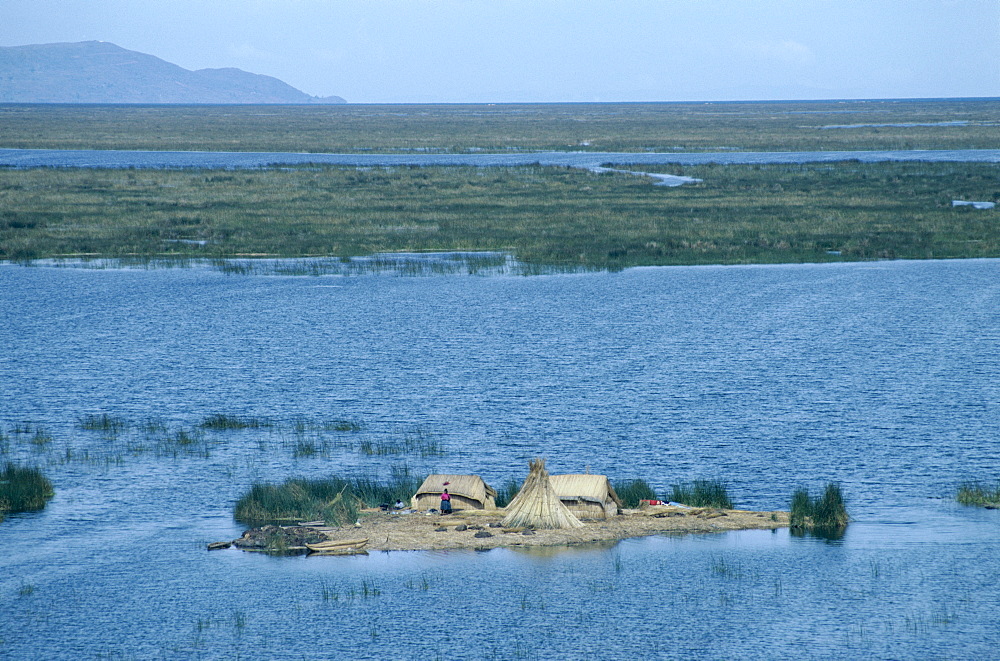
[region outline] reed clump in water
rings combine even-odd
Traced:
[[[957,498],[958,502],[964,505],[971,505],[985,507],[991,509],[1000,509],[1000,480],[995,486],[991,487],[978,481],[963,482],[959,487],[957,493]]]
[[[439,442],[421,432],[413,434],[407,434],[400,440],[376,440],[366,439],[361,441],[358,446],[358,453],[368,456],[387,456],[409,454],[417,454],[422,457],[440,456],[444,454],[444,450]]]
[[[814,499],[810,497],[807,488],[799,488],[793,493],[790,511],[790,527],[795,528],[806,528],[824,530],[832,530],[841,529],[847,526],[849,519],[841,490],[838,483],[828,483],[822,496]]]
[[[711,507],[721,509],[733,509],[733,504],[728,494],[727,486],[722,480],[714,479],[696,479],[689,483],[679,483],[674,485],[666,500],[680,503],[694,507]]]
[[[7,462],[0,474],[0,522],[6,514],[41,510],[54,493],[51,482],[36,467],[22,467],[12,462]]]
[[[223,414],[213,414],[205,418],[199,425],[202,429],[221,430],[246,429],[253,429],[270,428],[274,426],[269,420],[248,416],[242,416]]]
[[[114,435],[124,430],[129,426],[125,419],[107,414],[106,412],[101,414],[92,414],[81,417],[78,422],[78,425],[81,429],[91,431],[102,431],[110,435]]]

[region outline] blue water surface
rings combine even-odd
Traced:
[[[963,479],[996,480],[1000,420],[1000,259],[775,266],[637,268],[621,272],[542,276],[230,276],[208,268],[152,270],[0,266],[0,459],[40,465],[54,483],[57,495],[41,513],[12,515],[0,525],[0,657],[7,658],[645,658],[995,658],[1000,641],[998,512],[958,506],[952,496]],[[546,456],[551,472],[604,472],[614,480],[643,477],[661,491],[684,479],[721,477],[740,508],[785,509],[793,489],[840,481],[853,519],[843,539],[792,536],[787,530],[654,537],[574,549],[382,553],[352,558],[282,558],[204,549],[207,542],[235,538],[243,529],[230,518],[234,502],[254,481],[364,473],[383,478],[404,465],[414,472],[475,472],[492,484],[523,478],[529,457]],[[274,428],[214,432],[198,429],[200,421],[217,412],[273,420]],[[417,438],[443,451],[369,457],[359,445]],[[129,430],[115,437],[80,427],[81,417],[103,413],[128,422]],[[362,431],[295,431],[295,421],[353,420]],[[191,435],[191,445],[156,441],[179,430]]]
[[[416,153],[394,154],[354,153],[252,152],[20,149],[0,148],[0,167],[163,168],[256,168],[280,165],[322,164],[361,167],[398,166],[456,166],[489,167],[533,165],[594,168],[610,164],[635,165],[774,164],[833,162],[853,160],[866,163],[895,161],[1000,163],[1000,150],[994,149],[763,152],[582,152],[452,153]]]

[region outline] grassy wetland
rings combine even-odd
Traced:
[[[552,167],[411,167],[362,170],[329,166],[236,171],[44,169],[0,170],[0,259],[16,261],[73,257],[154,260],[321,257],[332,259],[331,270],[351,263],[352,257],[394,252],[506,252],[527,267],[598,270],[644,265],[779,263],[1000,256],[1000,226],[994,221],[995,211],[950,206],[953,199],[1000,200],[993,164],[848,162],[797,165],[740,165],[657,168],[702,179],[703,183],[672,188],[654,186],[644,177]]]
[[[430,252],[480,254],[435,268],[478,272],[503,267],[509,254],[523,273],[568,270],[612,270],[643,265],[775,263],[1000,256],[996,211],[951,207],[952,199],[998,201],[995,164],[842,162],[798,165],[648,166],[642,169],[700,178],[702,183],[674,188],[652,186],[648,178],[557,167],[281,167],[253,170],[185,170],[0,169],[0,259],[25,262],[46,258],[89,258],[182,264],[188,259],[243,260],[218,264],[232,272],[354,273],[385,269],[371,255]],[[0,106],[0,147],[28,148],[409,153],[480,153],[548,150],[654,152],[1000,148],[1000,102],[993,100],[490,106],[203,107]],[[328,259],[265,267],[247,260],[260,257]],[[408,262],[402,273],[428,272],[422,265]]]
[[[234,151],[274,151],[346,153],[569,151],[684,152],[926,149],[1000,149],[1000,102],[993,99],[947,100],[622,104],[380,105],[310,106],[119,106],[0,105],[0,147],[21,148]]]

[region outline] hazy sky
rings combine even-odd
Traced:
[[[643,101],[1000,96],[1000,0],[408,0],[0,0],[0,46],[97,40],[148,53],[189,69],[228,66],[274,76],[312,95],[338,95],[357,103],[390,102]]]

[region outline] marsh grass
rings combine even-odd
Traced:
[[[385,274],[403,276],[420,276],[461,274],[476,275],[500,275],[520,272],[523,267],[515,262],[506,253],[492,252],[442,252],[435,251],[424,254],[377,253],[372,255],[344,256],[339,258],[315,257],[300,259],[215,259],[210,261],[216,270],[233,275],[293,276],[356,276],[376,274]],[[166,260],[156,260],[162,263]]]
[[[513,478],[508,478],[497,490],[497,496],[494,502],[498,508],[506,507],[521,489],[523,482],[520,482]]]
[[[340,588],[325,582],[321,583],[320,590],[320,597],[323,603],[339,602],[342,597],[348,601],[378,597],[382,595],[382,588],[373,580],[366,578],[361,580],[359,585],[350,585]],[[425,591],[430,587],[425,577],[421,584],[408,580],[405,585],[409,589]]]
[[[710,507],[722,509],[733,509],[733,504],[728,494],[727,487],[724,481],[716,479],[696,479],[689,483],[678,483],[673,485],[666,500],[680,503],[694,507]]]
[[[339,599],[339,591],[338,591],[324,582],[321,586],[321,598],[323,602],[338,601]]]
[[[520,594],[519,601],[519,606],[521,611],[532,610],[546,610],[546,604],[542,595],[538,592],[529,592],[525,591]]]
[[[334,420],[326,424],[330,425],[326,429],[339,432],[359,432],[363,430],[364,426],[360,421],[354,420]]]
[[[324,520],[329,524],[338,525],[355,520],[359,503],[349,490],[350,485],[347,481],[337,478],[322,480],[290,479],[282,484],[256,483],[237,501],[234,511],[234,519],[248,525],[259,525],[275,521],[306,520]]]
[[[168,431],[168,427],[166,423],[159,419],[148,419],[139,424],[139,429],[146,434],[166,433]]]
[[[711,564],[711,570],[713,574],[732,580],[737,580],[745,578],[749,575],[749,571],[739,562],[725,556],[719,556],[712,559]]]
[[[407,580],[404,584],[405,587],[410,590],[425,592],[429,591],[430,587],[430,580],[425,576],[421,576],[419,580],[415,580],[411,578]]]
[[[374,439],[364,439],[358,445],[358,452],[364,455],[373,456],[387,456],[413,454],[423,457],[440,456],[444,454],[444,449],[441,443],[422,430],[404,433],[402,438],[398,440]]]
[[[298,434],[303,434],[307,432],[322,431],[345,432],[361,432],[365,427],[362,421],[355,419],[341,419],[321,420],[317,421],[302,417],[297,417],[292,420],[291,425],[292,431]]]
[[[0,137],[4,146],[27,148],[246,151],[274,151],[435,153],[546,151],[765,151],[1000,148],[1000,139],[994,126],[1000,121],[1000,104],[988,99],[954,100],[681,103],[575,104],[269,106],[207,106],[203,107],[46,105],[0,107]],[[211,175],[218,183],[240,181],[240,172],[222,172]],[[121,175],[141,178],[141,172]]]
[[[370,582],[364,579],[358,594],[363,598],[379,596],[383,593],[381,590],[374,582]]]
[[[390,478],[384,482],[366,477],[355,478],[352,482],[352,488],[355,495],[368,507],[373,507],[387,503],[393,503],[398,499],[407,504],[423,482],[423,478],[413,475],[407,465],[399,465],[390,468]]]
[[[352,452],[356,449],[352,443],[336,436],[331,438],[324,432],[294,432],[291,437],[284,438],[283,445],[291,450],[292,458],[297,459],[306,459],[316,457],[330,458],[335,452]],[[262,450],[265,450],[268,445],[263,437],[260,441]]]
[[[298,438],[293,451],[293,457],[297,458],[310,457],[323,453],[323,449],[311,440],[303,438]]]
[[[111,435],[115,435],[127,429],[128,425],[127,421],[120,417],[110,415],[106,413],[100,414],[89,414],[82,417],[78,420],[78,425],[80,429],[91,431],[101,431]]]
[[[330,525],[340,525],[356,521],[360,507],[373,507],[400,499],[407,502],[422,481],[414,477],[405,467],[394,469],[390,480],[384,483],[364,476],[348,480],[336,477],[324,479],[290,479],[282,484],[256,483],[238,501],[234,510],[234,519],[248,525],[258,525],[279,521],[323,520]]]
[[[926,635],[934,628],[940,627],[945,628],[955,623],[958,618],[953,606],[944,605],[936,607],[931,612],[911,612],[904,615],[904,624],[905,630],[911,633],[922,635]]]
[[[53,439],[52,435],[46,430],[41,428],[37,428],[31,438],[31,442],[34,446],[39,447],[47,446],[52,443]]]
[[[626,508],[637,508],[640,500],[646,500],[657,499],[655,492],[651,486],[643,479],[615,481],[612,486]]]
[[[231,614],[232,616],[232,622],[234,629],[238,632],[242,632],[245,628],[247,624],[247,614],[241,609],[233,609]]]
[[[10,435],[4,435],[0,436],[0,443],[9,449],[11,443],[20,445],[26,442],[36,451],[43,452],[51,448],[54,438],[50,432],[45,428],[30,422],[16,423],[10,430]]]
[[[4,514],[35,511],[43,509],[48,500],[53,497],[54,491],[51,483],[37,467],[22,467],[13,462],[6,462],[3,469],[0,473],[0,520],[4,519]]]
[[[338,418],[311,420],[301,417],[283,421],[266,418],[225,414],[207,416],[189,426],[152,417],[136,421],[107,414],[94,414],[77,417],[72,425],[84,432],[57,443],[56,438],[47,428],[32,422],[20,422],[0,432],[0,457],[21,460],[30,457],[32,461],[53,466],[73,464],[105,467],[122,464],[129,459],[153,458],[174,459],[211,458],[217,450],[231,449],[238,443],[255,448],[262,454],[284,449],[295,459],[329,457],[336,453],[358,453],[357,442],[345,435],[360,433],[366,428],[362,420],[347,418]],[[413,453],[423,456],[438,456],[443,450],[439,443],[420,430],[405,433],[402,438],[373,442],[373,455],[387,455]],[[219,432],[228,431],[243,431],[238,437]]]
[[[555,167],[438,167],[359,170],[325,165],[310,170],[266,169],[242,171],[232,179],[219,180],[220,170],[141,170],[130,179],[119,170],[0,169],[0,185],[5,201],[0,217],[0,259],[24,262],[45,258],[77,259],[85,255],[103,264],[110,259],[180,266],[199,258],[233,274],[304,275],[422,274],[501,271],[526,275],[591,270],[616,270],[643,265],[781,263],[1000,256],[1000,224],[992,221],[997,212],[951,207],[951,199],[1000,200],[993,164],[844,162],[797,165],[738,165],[659,168],[702,178],[705,183],[672,189],[653,186],[640,177]],[[246,255],[289,259],[249,259]]]
[[[795,528],[811,529],[821,531],[827,530],[835,532],[844,529],[850,520],[839,484],[831,482],[827,484],[822,497],[810,498],[807,488],[799,488],[793,494],[790,507],[790,527]]]
[[[137,435],[131,435],[116,445],[106,449],[106,453],[118,452],[118,456],[127,455],[133,457],[151,456],[175,459],[185,457],[209,458],[211,454],[212,444],[202,429],[177,428],[157,422],[156,423],[140,425],[141,433]]]
[[[208,416],[200,423],[199,427],[215,431],[224,430],[259,429],[274,427],[274,423],[265,418],[260,418],[249,416],[244,416],[225,414],[220,413]]]
[[[995,485],[991,486],[977,481],[969,481],[961,484],[958,488],[956,496],[958,502],[964,505],[971,505],[991,508],[994,509],[1000,509],[1000,481]]]

